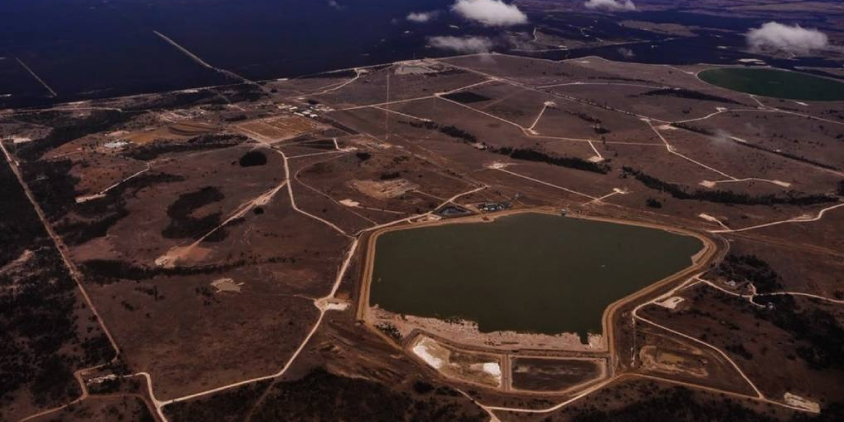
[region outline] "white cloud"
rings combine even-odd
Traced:
[[[435,48],[449,50],[461,53],[478,53],[489,52],[493,46],[493,42],[489,38],[485,37],[469,36],[465,37],[443,36],[436,36],[428,39],[427,46]]]
[[[625,11],[629,11],[636,10],[636,7],[632,0],[589,0],[583,5],[587,8],[592,9],[602,9],[616,11],[624,10]]]
[[[416,23],[426,23],[436,18],[438,12],[434,11],[429,12],[413,12],[407,15],[407,20]]]
[[[345,8],[346,7],[341,5],[335,0],[328,0],[327,4],[332,8],[336,10],[344,10]]]
[[[527,23],[527,16],[519,10],[517,6],[504,3],[503,0],[457,0],[451,10],[466,19],[476,21],[486,26],[509,26]]]
[[[828,39],[827,35],[815,29],[809,29],[803,28],[799,25],[790,26],[781,24],[776,22],[768,22],[759,28],[751,29],[746,36],[748,44],[753,50],[779,50],[796,54],[807,54],[814,50],[822,50],[828,47]]]
[[[635,53],[630,49],[621,47],[622,48],[618,48],[617,52],[623,57],[629,59],[633,58],[635,57]]]

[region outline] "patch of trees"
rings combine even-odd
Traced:
[[[220,392],[209,397],[174,403],[164,408],[164,412],[169,419],[175,422],[223,421],[228,422],[243,421],[250,410],[270,385],[271,380],[265,380]]]
[[[382,384],[364,379],[342,377],[334,375],[321,368],[317,368],[300,380],[281,382],[271,386],[268,380],[257,382],[221,392],[208,397],[175,403],[164,408],[166,415],[175,422],[216,420],[223,421],[240,421],[257,404],[251,419],[255,421],[298,420],[329,421],[344,417],[364,421],[449,421],[462,422],[486,420],[486,413],[474,406],[463,406],[458,400],[467,403],[459,393],[446,386],[436,386],[420,380],[413,385],[413,393],[401,392]],[[260,404],[256,402],[266,392],[266,396]]]
[[[163,140],[157,140],[149,144],[130,149],[124,154],[128,157],[139,160],[146,161],[150,161],[164,154],[173,153],[220,149],[235,146],[249,140],[245,136],[237,134],[207,134],[191,138],[186,141],[182,142]]]
[[[241,267],[250,263],[245,260],[239,260],[222,264],[182,267],[178,266],[173,268],[136,266],[126,261],[102,259],[95,259],[82,262],[80,268],[88,280],[101,284],[110,284],[122,280],[140,281],[150,279],[159,276],[182,276],[215,274]],[[283,257],[283,262],[290,261]]]
[[[827,164],[801,156],[780,150],[772,150],[759,145],[747,142],[742,142],[734,141],[735,144],[749,148],[777,155],[801,162],[809,164],[826,169],[838,171],[838,167]]]
[[[332,119],[329,119],[324,116],[321,116],[317,119],[321,122],[326,123],[339,130],[345,133],[358,136],[359,132],[351,128]]]
[[[656,394],[649,394],[630,404],[614,409],[607,410],[605,406],[596,407],[594,405],[584,408],[571,411],[571,419],[582,422],[599,422],[609,421],[628,422],[647,420],[686,421],[723,421],[746,422],[772,422],[776,420],[765,415],[754,411],[729,398],[720,399],[716,403],[709,400],[701,400],[690,390],[684,387],[674,387],[669,389],[661,390]]]
[[[135,197],[140,190],[159,184],[178,182],[184,180],[183,176],[178,176],[165,173],[157,173],[147,172],[123,183],[106,193],[104,197],[91,200],[78,204],[71,204],[75,217],[73,221],[63,221],[55,226],[56,231],[68,245],[78,245],[83,244],[93,239],[105,236],[110,228],[122,219],[129,215],[126,205],[126,197]]]
[[[447,126],[443,126],[438,128],[439,131],[444,134],[454,138],[460,139],[466,142],[473,143],[477,142],[476,136],[457,127],[452,125]]]
[[[230,122],[237,122],[247,120],[248,117],[244,114],[240,114],[232,116],[226,117],[225,116],[225,121]]]
[[[837,167],[801,156],[780,150],[773,150],[760,145],[748,142],[741,142],[731,139],[734,144],[744,147],[777,155],[801,162],[813,165],[819,167],[831,170],[839,170]],[[673,122],[671,126],[707,136],[715,136],[719,135],[715,131],[686,123]]]
[[[227,110],[227,107],[223,104],[229,104],[226,102],[218,104],[210,104],[200,105],[199,107],[201,110],[215,112],[223,112]]]
[[[731,99],[683,88],[664,88],[652,90],[638,95],[636,96],[667,96],[688,99],[703,101],[719,102],[722,103],[740,105],[741,103]]]
[[[0,268],[16,259],[26,250],[33,251],[28,260],[17,263],[19,270],[0,272],[0,409],[7,406],[26,389],[37,405],[44,407],[64,402],[80,394],[73,372],[75,368],[100,363],[102,355],[110,358],[112,354],[97,346],[102,335],[98,330],[93,331],[84,342],[80,337],[75,314],[80,305],[77,301],[75,282],[69,276],[61,258],[10,168],[4,162],[0,167],[0,215],[4,216],[0,224]],[[81,351],[77,353],[71,351],[81,345]]]
[[[443,126],[431,121],[411,121],[409,122],[403,122],[415,128],[421,128],[429,130],[437,130],[446,135],[468,143],[476,143],[478,138],[474,135],[453,125]]]
[[[464,104],[474,103],[479,102],[487,101],[491,99],[491,98],[472,92],[466,91],[452,93],[441,96],[444,98]]]
[[[603,80],[616,81],[631,82],[648,83],[652,83],[653,81],[646,80],[642,79],[632,78],[619,77],[599,76],[588,76],[587,79],[592,80]]]
[[[505,155],[517,160],[548,163],[557,166],[598,173],[602,174],[606,174],[612,169],[606,162],[596,163],[576,157],[555,157],[533,149],[505,147],[501,148],[491,148],[487,147],[487,150],[494,153]],[[441,126],[435,122],[427,121],[419,122],[415,121],[403,122],[413,127],[434,130],[438,130],[442,133],[465,142],[474,144],[478,142],[477,138],[473,135],[455,126]]]
[[[715,136],[716,134],[715,132],[709,129],[685,123],[678,122],[674,122],[669,125],[674,127],[682,129],[703,135],[708,136]]]
[[[399,391],[393,386],[388,386],[364,379],[343,377],[332,374],[321,368],[317,368],[300,380],[278,383],[271,386],[265,399],[253,414],[252,421],[305,420],[336,420],[339,415],[354,415],[354,419],[365,421],[452,421],[457,422],[487,420],[486,413],[460,396],[456,397],[447,394],[451,389],[444,389],[441,395],[439,389],[421,396],[410,392]],[[324,404],[331,403],[330,407]]]
[[[153,285],[152,287],[141,286],[135,287],[134,290],[148,295],[153,297],[155,301],[163,300],[163,295],[160,295],[158,291],[157,286]]]
[[[88,386],[89,393],[101,395],[112,394],[119,392],[122,385],[123,379],[119,378],[114,379],[105,380]]]
[[[466,74],[467,72],[463,70],[455,68],[449,68],[449,69],[428,75],[426,76],[431,77],[435,77],[433,78],[441,77],[459,75]]]
[[[0,222],[0,269],[20,256],[35,237],[44,235],[43,230],[38,229],[41,223],[28,201],[20,184],[5,160],[0,163],[0,202],[0,208],[2,212]]]
[[[646,204],[648,207],[657,209],[662,208],[662,203],[658,200],[654,198],[649,198],[646,200]]]
[[[43,211],[50,220],[56,220],[66,215],[75,203],[76,193],[76,185],[79,180],[70,173],[74,164],[69,158],[51,161],[42,160],[22,163],[21,168],[23,176],[29,188],[38,201]]]
[[[180,177],[162,173],[146,173],[126,181],[108,192],[105,197],[77,204],[75,200],[77,193],[75,189],[78,180],[70,174],[73,164],[70,160],[40,161],[24,163],[22,167],[24,177],[47,217],[52,221],[58,221],[72,212],[79,218],[75,221],[62,221],[56,225],[56,229],[66,242],[72,245],[84,243],[94,238],[103,236],[110,227],[129,213],[125,209],[125,194],[129,193],[134,195],[142,189],[157,184],[174,182],[184,179]]]
[[[75,363],[74,357],[58,350],[64,345],[78,341],[75,331],[75,325],[68,315],[72,314],[74,306],[72,291],[73,285],[65,282],[46,288],[37,288],[37,280],[27,279],[20,280],[28,291],[25,297],[5,293],[0,296],[0,303],[3,307],[0,325],[4,330],[0,333],[0,374],[3,380],[0,384],[0,396],[4,402],[10,401],[20,389],[28,387],[30,391],[36,394],[36,401],[43,404],[61,400],[76,393],[72,372],[69,367]],[[16,322],[25,321],[28,317],[34,320],[17,328]],[[33,294],[45,294],[38,299]],[[43,323],[38,321],[39,317],[44,317]],[[67,315],[60,314],[67,311]]]
[[[796,353],[801,358],[814,370],[830,370],[844,371],[844,329],[833,314],[816,306],[806,309],[801,309],[792,296],[778,295],[755,299],[761,303],[772,303],[775,310],[755,310],[757,317],[767,320],[790,334],[801,343],[796,344]]]
[[[254,102],[268,95],[259,87],[251,83],[242,83],[244,84],[233,85],[229,85],[222,88],[215,88],[215,90],[222,90],[221,95],[224,96],[227,101],[232,103],[247,102]]]
[[[414,391],[418,393],[419,394],[427,394],[434,390],[435,388],[432,384],[422,381],[416,381],[413,385]]]
[[[215,298],[214,291],[210,287],[206,286],[201,286],[196,288],[195,289],[195,293],[200,296],[203,302],[203,306],[209,306],[216,303],[222,303],[216,296]]]
[[[834,202],[838,202],[838,198],[834,196],[817,194],[801,195],[792,191],[783,196],[779,196],[771,194],[754,196],[744,193],[720,190],[709,190],[697,189],[690,192],[679,185],[663,181],[638,170],[626,166],[622,168],[624,175],[632,175],[648,188],[670,194],[673,198],[684,200],[696,200],[717,203],[741,205],[788,205],[803,206]]]
[[[400,177],[400,173],[396,171],[392,171],[394,172],[385,172],[381,174],[380,173],[379,179],[382,180],[394,180],[399,178]]]
[[[393,324],[387,323],[379,323],[376,327],[380,331],[386,335],[390,338],[397,344],[401,344],[402,339],[403,337],[400,332]]]
[[[725,349],[730,352],[743,358],[746,360],[752,360],[754,355],[746,349],[743,344],[739,343],[734,344],[726,345]]]
[[[249,151],[241,157],[238,164],[242,167],[262,166],[267,163],[267,157],[263,152],[259,151]]]
[[[323,150],[335,150],[335,145],[333,140],[327,139],[321,139],[319,140],[310,141],[300,144],[303,146],[310,148],[318,149]]]
[[[54,110],[41,110],[33,112],[23,112],[14,114],[13,117],[15,121],[51,127],[71,125],[76,120],[70,112]]]
[[[231,220],[227,222],[205,238],[203,242],[220,242],[224,240],[228,237],[228,229],[235,226],[242,224],[246,221],[244,217],[240,217]]]
[[[87,366],[99,362],[109,362],[114,356],[114,350],[108,338],[103,334],[98,334],[98,335],[86,338],[81,344],[85,356],[84,363]]]
[[[361,151],[362,152],[358,152],[354,155],[361,161],[366,161],[370,159],[371,158],[371,154],[370,153]],[[841,185],[844,186],[844,184]]]
[[[17,156],[26,161],[31,161],[39,159],[47,152],[79,138],[89,135],[110,130],[130,120],[137,114],[112,110],[102,111],[98,110],[91,113],[88,117],[71,121],[53,128],[49,134],[43,138],[25,144],[17,149]]]
[[[817,415],[813,414],[807,414],[799,412],[792,418],[792,422],[839,422],[844,420],[844,399],[838,399],[838,400],[823,406],[821,413]]]
[[[167,110],[188,108],[201,105],[210,104],[228,104],[225,100],[215,93],[209,90],[200,90],[193,92],[180,92],[163,94],[152,98],[146,97],[141,101],[134,104],[122,107],[125,110],[154,110],[169,109]]]
[[[495,153],[505,155],[517,160],[536,162],[541,162],[557,166],[592,172],[602,174],[607,174],[612,168],[604,162],[596,163],[576,157],[558,157],[549,155],[542,152],[531,149],[505,147],[490,150]]]
[[[195,217],[191,214],[201,207],[223,200],[225,196],[215,187],[207,186],[198,190],[182,194],[167,208],[167,214],[170,218],[169,224],[162,232],[162,236],[169,239],[179,239],[190,238],[197,239],[214,228],[220,225],[221,212],[215,212],[202,217]]]
[[[584,112],[576,111],[565,110],[566,113],[575,117],[577,117],[584,121],[597,125],[599,125],[602,123],[601,119],[588,114]]]
[[[150,410],[141,398],[132,396],[121,396],[118,402],[100,411],[98,415],[91,419],[105,419],[113,421],[156,422],[158,419],[154,417]],[[128,382],[124,382],[123,385],[132,385]],[[133,392],[141,390],[136,388]],[[77,416],[81,412],[77,410]],[[69,409],[64,412],[70,413]]]
[[[114,212],[100,218],[93,220],[66,222],[56,225],[56,231],[68,245],[74,246],[83,244],[96,238],[104,237],[110,228],[122,219],[129,215],[129,212],[122,206],[114,210]]]
[[[753,283],[758,293],[769,293],[783,290],[782,279],[780,275],[773,270],[768,263],[758,258],[754,255],[740,255],[728,254],[715,270],[716,277],[734,281],[738,283],[747,281]]]

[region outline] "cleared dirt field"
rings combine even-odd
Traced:
[[[498,356],[468,353],[455,349],[423,335],[416,338],[410,345],[411,350],[415,357],[421,360],[448,378],[452,378],[466,383],[479,384],[494,387],[500,386],[502,382],[501,364]]]
[[[530,358],[514,358],[511,363],[513,373],[512,378],[513,388],[521,390],[546,391],[560,391],[570,387],[599,377],[602,372],[602,366],[603,362],[591,360],[573,360]]]
[[[238,129],[253,134],[277,141],[281,141],[293,138],[302,134],[315,131],[324,127],[310,119],[294,115],[285,115],[285,116],[256,120],[237,125]]]

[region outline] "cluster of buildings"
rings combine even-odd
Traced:
[[[481,203],[476,206],[479,211],[486,212],[493,212],[502,211],[511,208],[512,204],[509,202],[484,202],[486,203]]]
[[[289,112],[300,117],[317,118],[319,113],[324,113],[333,111],[333,108],[318,103],[316,104],[300,105],[280,104],[276,105],[278,109]]]

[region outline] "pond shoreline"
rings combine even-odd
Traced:
[[[710,68],[697,73],[697,78],[701,81],[718,88],[741,93],[771,98],[796,101],[827,102],[844,101],[844,82],[831,78],[791,70],[768,67],[736,67],[728,66]]]
[[[565,217],[601,222],[656,229],[675,234],[694,237],[702,243],[702,248],[691,257],[690,265],[677,272],[634,291],[609,304],[603,311],[601,319],[602,333],[590,334],[589,344],[572,343],[571,338],[575,333],[560,333],[556,335],[523,333],[512,331],[495,331],[488,333],[480,333],[476,341],[468,341],[469,345],[481,348],[490,347],[501,350],[524,347],[541,350],[565,350],[591,353],[612,351],[613,332],[611,322],[614,312],[625,305],[702,268],[714,255],[717,249],[715,242],[702,233],[691,230],[654,223],[583,215],[569,215]],[[380,333],[376,325],[384,320],[385,310],[370,306],[370,293],[375,260],[377,239],[384,233],[450,224],[470,224],[493,222],[500,218],[519,214],[532,213],[560,216],[559,210],[544,208],[533,208],[506,211],[490,215],[475,215],[466,217],[385,228],[372,233],[367,240],[362,277],[357,303],[357,318],[374,331]],[[402,330],[406,332],[416,329],[423,331],[441,331],[436,324],[425,324],[418,326],[409,326]],[[465,344],[470,337],[463,334],[455,342]],[[415,320],[436,320],[436,318],[416,316]],[[506,339],[509,346],[502,347],[500,339]],[[489,341],[498,336],[499,341]],[[558,336],[558,341],[548,341]]]

